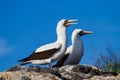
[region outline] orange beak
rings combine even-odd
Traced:
[[[92,34],[94,32],[90,31],[83,31],[83,34]]]

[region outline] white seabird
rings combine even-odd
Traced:
[[[40,47],[35,50],[29,57],[19,60],[19,62],[23,62],[20,64],[25,64],[29,63],[34,64],[49,64],[49,67],[52,68],[51,62],[55,61],[56,60],[65,53],[65,52],[67,48],[67,41],[66,32],[66,28],[71,25],[76,23],[77,20],[69,20],[63,19],[59,21],[57,25],[57,41],[56,41],[53,43],[47,44]]]
[[[89,31],[85,31],[81,29],[75,29],[72,34],[72,45],[68,47],[64,55],[60,58],[56,64],[56,65],[53,66],[56,67],[60,67],[66,65],[71,65],[78,64],[80,61],[83,55],[84,49],[83,41],[80,39],[80,37],[86,34],[90,34],[93,32]]]

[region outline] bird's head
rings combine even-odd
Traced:
[[[82,36],[88,34],[92,34],[94,32],[90,31],[86,31],[81,29],[75,29],[73,32],[74,35],[77,35]]]
[[[73,24],[77,24],[78,19],[77,21],[77,19],[71,20],[65,19],[63,19],[59,21],[58,24],[58,25],[62,25],[66,27],[71,26]]]

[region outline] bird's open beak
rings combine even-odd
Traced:
[[[66,25],[67,26],[73,25],[74,24],[78,24],[77,21],[79,20],[75,19],[73,20],[67,20]]]

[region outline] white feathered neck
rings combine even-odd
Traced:
[[[62,43],[63,42],[67,43],[66,42],[66,28],[63,24],[65,23],[59,22],[57,25],[57,31],[56,29],[57,33],[57,41]]]

